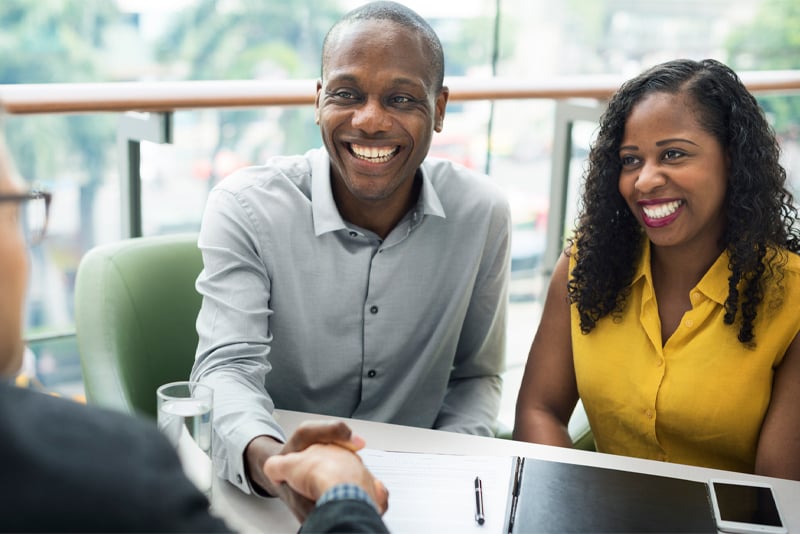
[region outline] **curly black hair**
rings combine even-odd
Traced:
[[[786,184],[786,173],[779,161],[779,144],[760,107],[733,70],[718,61],[710,59],[699,61],[682,59],[659,64],[623,84],[611,99],[601,118],[598,134],[589,155],[576,231],[567,250],[576,247],[576,263],[568,283],[569,300],[577,306],[582,333],[589,333],[603,316],[622,312],[644,242],[644,232],[617,189],[622,166],[619,151],[627,118],[636,104],[652,93],[687,94],[693,102],[695,115],[702,128],[718,140],[730,161],[725,203],[726,225],[720,244],[730,255],[729,293],[725,303],[724,323],[731,325],[738,319],[738,340],[744,344],[754,343],[753,324],[769,279],[780,285],[787,258],[786,250],[800,252],[800,234],[797,228],[798,213]]]

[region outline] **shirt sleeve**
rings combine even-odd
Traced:
[[[269,324],[270,279],[268,273],[268,260],[264,258],[258,235],[245,202],[226,189],[215,189],[209,196],[197,244],[202,252],[204,267],[195,285],[202,296],[202,305],[196,322],[199,341],[191,377],[212,387],[214,391],[213,436],[212,451],[216,473],[247,493],[254,492],[245,474],[243,453],[248,443],[261,434],[285,441],[284,433],[273,417],[274,403],[265,388],[265,378],[271,367],[268,359],[271,339]]]
[[[378,510],[376,505],[366,492],[358,485],[350,483],[341,483],[330,488],[316,501],[316,507],[319,507],[330,501],[341,500],[357,500],[366,502],[377,512]]]
[[[479,435],[494,436],[502,391],[502,379],[500,375],[504,370],[506,343],[506,317],[510,271],[510,244],[511,224],[510,209],[506,200],[495,204],[486,237],[481,265],[459,340],[455,359],[443,405],[434,424],[436,429]]]

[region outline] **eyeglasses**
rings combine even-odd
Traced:
[[[19,220],[21,224],[21,229],[28,245],[35,245],[41,242],[46,232],[49,215],[49,211],[52,195],[50,192],[34,190],[26,193],[16,194],[0,194],[0,203],[7,202],[14,202],[20,205],[20,215]]]

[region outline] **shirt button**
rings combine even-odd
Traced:
[[[349,234],[352,237],[357,237],[358,233],[354,231],[350,231]]]
[[[690,328],[692,327],[694,323],[692,319],[686,319],[684,325],[685,323],[685,326]]]
[[[377,374],[378,373],[374,370],[370,370],[367,374],[369,378],[374,378]]]
[[[377,314],[378,312],[378,308],[377,306],[373,306],[370,308],[370,312],[373,314]]]
[[[243,479],[241,474],[237,474],[236,477],[237,483],[241,484],[243,480]]]
[[[658,359],[656,365],[659,367],[663,365],[664,363],[663,359]]]

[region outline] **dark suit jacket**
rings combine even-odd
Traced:
[[[0,530],[12,531],[153,532],[179,531],[208,532],[226,530],[225,523],[209,514],[207,500],[184,475],[175,451],[152,423],[37,392],[0,384],[0,460],[3,465],[0,477]]]
[[[210,515],[207,500],[184,475],[175,451],[151,422],[0,383],[0,531],[31,532],[217,532],[229,531],[221,520]],[[368,504],[358,501],[339,501],[326,504],[313,512],[302,528],[302,532],[387,532],[380,517]]]
[[[330,501],[315,509],[307,518],[300,530],[301,533],[331,532],[352,533],[388,533],[386,526],[373,507],[363,501],[351,500],[340,500],[338,501]]]

